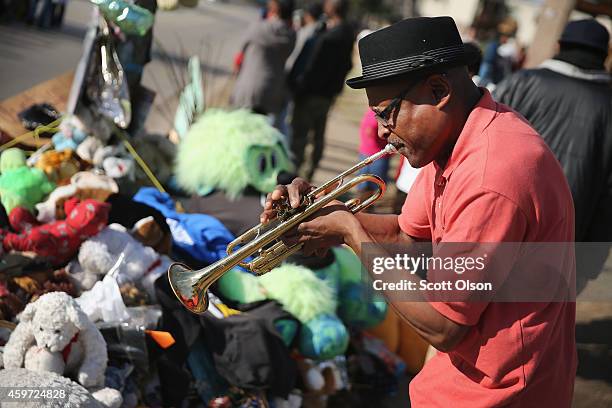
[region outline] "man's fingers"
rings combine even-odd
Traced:
[[[288,186],[288,190],[290,203],[293,208],[297,208],[302,202],[302,197],[311,191],[314,187],[307,181],[301,178],[297,178],[292,181],[292,183]]]
[[[296,232],[300,234],[301,235],[308,235],[308,236],[312,235],[317,232],[316,223],[317,222],[308,221],[307,222],[303,222],[299,224],[296,230]]]
[[[269,210],[264,210],[264,211],[260,216],[260,223],[264,224],[273,219],[277,216],[276,211],[272,209],[267,209]]]
[[[264,208],[265,210],[273,208],[272,207],[272,193],[268,193],[266,197],[266,202],[265,200]]]
[[[296,178],[288,185],[278,185],[273,192],[268,194],[264,206],[264,210],[260,216],[260,223],[266,223],[278,215],[274,205],[275,203],[283,199],[288,199],[292,208],[298,208],[302,202],[303,196],[312,190],[313,186],[305,180],[300,178]]]
[[[300,179],[294,179],[288,187],[289,202],[292,208],[298,208],[301,202],[302,192],[301,190],[302,186]]]
[[[287,193],[288,189],[287,186],[282,185],[278,185],[275,189],[270,195],[270,200],[273,201],[279,200],[284,197],[287,197]]]
[[[260,223],[266,223],[276,217],[277,213],[274,207],[274,202],[280,200],[284,197],[287,197],[287,187],[282,185],[278,185],[273,192],[268,194],[264,206],[264,210],[260,216]]]

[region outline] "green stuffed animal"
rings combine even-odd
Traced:
[[[336,312],[342,321],[350,327],[361,329],[367,329],[375,326],[382,322],[386,315],[388,306],[384,298],[380,293],[373,290],[370,277],[364,268],[359,258],[353,251],[346,247],[336,247],[332,249],[336,260],[328,266],[314,271],[318,277],[325,280],[336,289],[336,294],[338,301],[338,307]]]
[[[345,352],[348,346],[349,334],[346,327],[335,314],[337,304],[334,289],[325,281],[318,278],[311,270],[304,267],[290,264],[284,264],[268,273],[259,277],[233,269],[226,273],[218,282],[218,288],[221,294],[229,299],[243,303],[247,303],[267,299],[273,299],[279,301],[287,311],[293,315],[303,324],[297,341],[297,348],[305,357],[317,360],[327,360]],[[277,324],[277,329],[282,330]]]
[[[271,192],[277,184],[277,176],[283,171],[292,171],[292,166],[283,135],[268,123],[266,117],[243,110],[226,111],[217,109],[207,109],[191,127],[179,144],[175,169],[177,184],[186,191],[193,194],[204,195],[216,189],[224,191],[230,199],[237,199],[249,185],[262,193]]]
[[[387,305],[383,297],[372,291],[366,275],[362,275],[362,265],[358,257],[349,249],[342,247],[332,248],[336,261],[326,267],[313,271],[305,267],[289,264],[284,264],[268,273],[259,277],[236,270],[229,271],[219,281],[219,289],[221,294],[229,299],[243,303],[272,299],[279,301],[287,311],[294,315],[303,325],[298,340],[298,348],[303,356],[316,360],[330,359],[345,352],[349,342],[349,332],[347,328],[366,329],[379,324],[386,317]]]
[[[26,158],[24,152],[17,148],[11,148],[4,151],[0,156],[0,199],[8,215],[14,207],[20,206],[26,208],[30,211],[34,211],[35,205],[43,200],[55,187],[54,183],[50,182],[45,174],[42,170],[35,168],[29,168],[26,164]]]

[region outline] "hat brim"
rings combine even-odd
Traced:
[[[378,75],[374,77],[366,77],[362,76],[351,78],[346,81],[346,85],[353,89],[361,89],[381,85],[400,78],[408,78],[414,76],[422,76],[430,72],[435,72],[444,69],[463,65],[467,66],[477,61],[480,57],[477,52],[465,48],[462,56],[454,59],[443,62],[423,65],[418,67],[408,67],[404,70],[397,70],[387,75]]]

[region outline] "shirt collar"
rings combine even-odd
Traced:
[[[486,88],[481,87],[482,96],[471,112],[457,140],[449,158],[442,172],[442,178],[448,179],[456,167],[470,152],[469,148],[475,138],[482,134],[495,117],[498,111],[498,104],[495,102],[490,93]],[[434,161],[435,166],[439,170],[438,166]]]
[[[606,70],[587,70],[583,69],[564,61],[553,59],[544,61],[538,68],[545,68],[563,75],[592,82],[603,83],[609,83],[612,81],[612,77]]]

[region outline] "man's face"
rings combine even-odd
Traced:
[[[379,120],[378,131],[378,136],[395,145],[400,153],[407,158],[411,165],[416,168],[422,167],[434,160],[441,154],[448,136],[448,123],[447,116],[442,110],[445,103],[440,101],[428,78],[415,83],[393,84],[366,88],[370,106],[377,114],[386,113],[388,118],[383,126]],[[384,112],[389,105],[395,105],[394,109]]]
[[[278,2],[275,0],[269,0],[267,4],[267,8],[268,14],[273,15],[277,15],[278,13]]]

